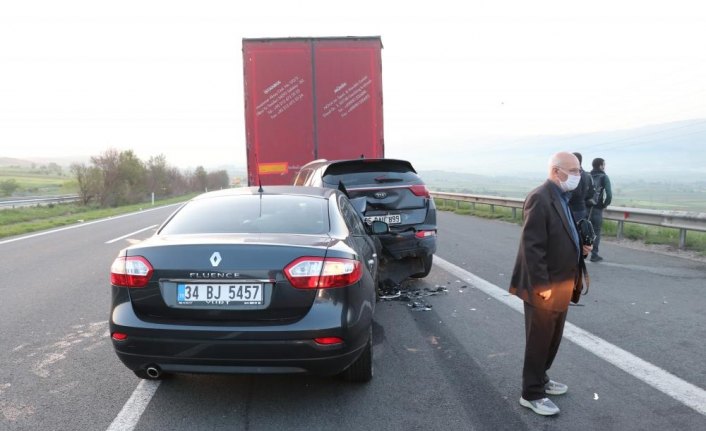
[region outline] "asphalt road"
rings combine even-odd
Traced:
[[[593,286],[580,307],[570,307],[568,322],[588,332],[591,340],[602,340],[621,349],[617,359],[601,356],[565,337],[550,376],[569,385],[569,394],[553,398],[563,411],[558,417],[543,418],[518,405],[524,343],[523,316],[504,301],[515,298],[489,293],[490,284],[506,289],[518,242],[518,225],[445,213],[439,213],[439,258],[429,278],[406,283],[403,297],[377,303],[374,331],[375,378],[368,385],[349,384],[337,379],[302,376],[229,376],[181,375],[161,382],[152,396],[141,398],[144,409],[128,403],[140,382],[115,356],[106,330],[110,298],[108,269],[115,255],[131,242],[146,238],[175,207],[169,207],[39,235],[0,241],[0,430],[107,430],[117,419],[132,415],[136,430],[304,430],[486,430],[705,429],[706,417],[683,399],[700,401],[701,392],[680,397],[684,382],[703,392],[706,385],[706,337],[705,292],[706,264],[623,247],[607,242],[602,245],[605,262],[589,265]],[[646,379],[639,368],[618,369],[615,362],[640,360],[660,371]],[[408,306],[416,301],[432,306],[424,312]],[[405,301],[408,297],[439,290],[437,294]],[[466,270],[486,282],[463,277]],[[661,370],[677,380],[662,379]]]

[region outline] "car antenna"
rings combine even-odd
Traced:
[[[262,179],[258,179],[259,185],[259,187],[258,192],[260,197],[259,212],[259,218],[262,218],[262,198],[264,191],[262,187],[261,180]]]

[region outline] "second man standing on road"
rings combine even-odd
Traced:
[[[585,172],[581,166],[582,161],[582,157],[581,153],[575,152],[573,154],[579,161],[581,176],[578,186],[572,191],[569,203],[572,213],[576,222],[582,219],[588,219],[588,206],[593,204],[593,199],[594,191],[592,177],[588,172]]]
[[[593,169],[590,174],[592,178],[595,191],[594,196],[595,205],[589,209],[590,219],[596,235],[590,260],[593,262],[599,262],[604,259],[598,254],[599,250],[603,220],[603,210],[610,205],[612,198],[612,191],[610,179],[605,173],[605,160],[601,158],[595,158],[592,162]]]

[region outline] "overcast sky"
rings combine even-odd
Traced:
[[[484,136],[552,135],[630,128],[644,125],[706,117],[706,4],[702,1],[568,1],[429,1],[421,2],[379,1],[189,1],[21,1],[0,2],[0,156],[24,158],[97,155],[109,147],[134,150],[142,158],[164,153],[170,163],[184,167],[245,164],[241,38],[254,37],[377,35],[382,36],[385,142],[387,156],[415,160],[423,168],[445,168],[424,165],[424,153],[463,146],[471,152]]]

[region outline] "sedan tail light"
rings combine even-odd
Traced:
[[[338,258],[308,257],[301,257],[288,264],[284,269],[285,276],[293,287],[303,289],[332,288],[348,286],[353,284],[360,280],[362,276],[362,272],[360,264],[357,260]]]
[[[149,261],[143,257],[139,256],[134,256],[124,257],[125,256],[116,258],[111,267],[111,284],[122,287],[135,288],[141,288],[147,285],[153,272],[153,268]]]
[[[332,345],[341,344],[345,341],[342,338],[338,337],[318,337],[320,338],[315,338],[314,340],[317,344],[324,345]]]
[[[416,184],[418,185],[414,185],[409,188],[410,190],[414,195],[429,198],[430,196],[429,192],[427,188],[424,184]]]
[[[113,339],[116,341],[123,341],[127,340],[128,336],[127,334],[118,332],[114,332],[112,335],[112,339]]]

